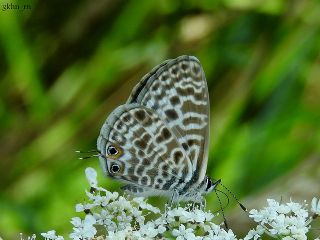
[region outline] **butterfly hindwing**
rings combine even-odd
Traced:
[[[175,135],[179,144],[186,154],[189,159],[192,163],[193,173],[192,182],[197,183],[201,182],[204,178],[206,172],[208,156],[209,124],[209,95],[204,73],[199,61],[197,58],[189,56],[181,56],[175,59],[168,60],[156,67],[142,79],[134,89],[127,102],[128,103],[137,103],[143,106],[153,109],[167,125]]]
[[[129,183],[133,186],[144,187],[161,191],[169,191],[175,188],[183,187],[185,182],[190,180],[192,176],[192,165],[185,153],[181,148],[177,139],[173,132],[154,110],[148,108],[135,103],[122,105],[115,109],[106,120],[101,130],[97,143],[97,147],[100,152],[100,162],[105,173],[116,179]]]

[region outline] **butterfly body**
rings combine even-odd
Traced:
[[[120,106],[113,111],[102,126],[97,142],[100,162],[105,174],[128,184],[123,187],[125,191],[142,196],[164,195],[170,197],[175,201],[200,201],[202,195],[214,190],[219,181],[213,183],[209,177],[205,176],[208,158],[209,124],[209,95],[203,70],[198,59],[188,56],[181,56],[175,59],[166,61],[156,67],[142,79],[134,89],[126,104]]]

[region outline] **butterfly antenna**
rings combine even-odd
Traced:
[[[100,153],[100,151],[95,149],[90,150],[86,151],[77,150],[74,152],[79,153]]]
[[[218,189],[215,190],[221,193],[226,197],[227,201],[226,205],[222,208],[225,209],[226,209],[230,202],[228,195],[224,192]]]
[[[226,189],[231,196],[232,196],[242,209],[243,211],[247,212],[247,208],[241,203],[240,202],[236,196],[224,185],[221,183],[220,184],[221,186]]]
[[[220,207],[222,215],[224,220],[224,224],[227,230],[229,229],[226,218],[225,219],[224,208],[222,207],[222,203],[219,196],[217,192],[218,191],[222,193],[226,196],[228,200],[227,205],[229,204],[229,199],[227,195],[223,192],[219,190],[215,189],[215,193],[219,202]]]
[[[99,157],[101,154],[99,150],[93,150],[83,151],[77,150],[74,152],[78,153],[82,153],[80,154],[84,153],[86,154],[91,153],[95,153],[97,154],[88,155],[90,156],[79,157],[78,159],[82,160],[87,159],[94,157]]]

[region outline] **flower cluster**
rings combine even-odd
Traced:
[[[159,208],[153,206],[147,203],[145,199],[141,197],[120,196],[117,192],[110,192],[98,185],[96,171],[91,168],[86,168],[86,176],[90,186],[90,190],[85,192],[88,198],[86,203],[80,203],[76,205],[76,211],[85,213],[84,218],[76,217],[72,218],[71,222],[73,226],[73,230],[69,237],[74,240],[86,240],[93,239],[97,240],[138,239],[173,239],[182,240],[187,239],[194,240],[232,240],[237,238],[231,229],[227,230],[212,222],[216,215],[192,204],[188,204],[184,206],[166,206],[165,212],[161,212]],[[275,238],[288,240],[291,239],[307,239],[306,235],[310,228],[311,221],[320,215],[320,200],[313,198],[311,205],[312,217],[307,210],[307,204],[302,205],[298,203],[291,202],[282,204],[272,199],[267,200],[268,206],[261,210],[252,209],[249,213],[249,217],[253,219],[258,225],[255,229],[249,231],[243,240],[260,239],[266,234]],[[40,234],[47,240],[63,240],[63,236],[57,236],[55,230]]]
[[[270,236],[275,238],[279,238],[287,240],[294,239],[307,239],[307,234],[309,231],[311,222],[315,217],[319,215],[320,211],[320,200],[313,198],[311,205],[312,205],[311,212],[314,214],[311,218],[307,209],[308,204],[304,203],[305,204],[296,203],[291,201],[287,203],[280,203],[272,199],[268,199],[267,202],[268,206],[261,210],[252,209],[249,213],[249,217],[259,224],[255,229],[250,231],[244,240],[253,239],[257,239],[261,237],[264,233]]]
[[[157,208],[147,203],[145,199],[141,197],[132,198],[121,196],[117,193],[112,193],[98,186],[97,181],[97,174],[93,168],[86,168],[86,175],[92,190],[85,192],[90,200],[86,203],[76,205],[76,211],[81,212],[85,212],[87,217],[83,220],[77,217],[72,219],[73,231],[69,237],[75,240],[86,239],[91,239],[95,236],[103,236],[107,239],[161,239],[165,238],[188,239],[213,239],[214,236],[224,236],[220,239],[237,239],[230,229],[228,232],[211,222],[214,216],[212,213],[203,211],[203,210],[193,205],[188,205],[184,208],[179,206],[174,208],[168,207],[164,213]],[[148,215],[148,222],[146,219]]]

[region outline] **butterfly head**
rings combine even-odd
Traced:
[[[209,176],[206,176],[204,180],[202,186],[202,188],[205,194],[210,193],[214,191],[221,181],[221,179],[220,179],[216,181],[212,180]]]

